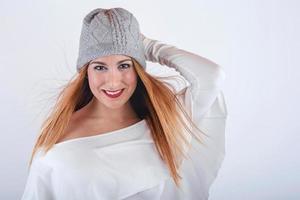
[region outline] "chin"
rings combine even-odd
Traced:
[[[106,107],[112,109],[117,109],[121,108],[127,104],[128,100],[126,98],[126,102],[125,100],[124,102],[125,98],[124,99],[116,100],[118,101],[111,100],[104,98],[106,99],[102,99],[100,100],[101,104],[102,104]]]

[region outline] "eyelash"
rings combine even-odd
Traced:
[[[129,64],[122,64],[119,66],[127,65],[127,67],[121,69],[125,69],[130,68],[131,65]],[[98,65],[93,68],[97,70],[99,70],[95,68],[99,67],[103,67],[105,66]],[[101,69],[100,71],[102,71]]]

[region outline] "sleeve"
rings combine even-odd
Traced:
[[[222,67],[211,61],[196,54],[180,49],[175,46],[170,45],[157,40],[153,40],[142,35],[145,49],[145,54],[146,60],[168,66],[177,70],[190,84],[187,84],[185,88],[179,91],[178,94],[185,106],[191,114],[192,118],[195,123],[208,137],[203,137],[204,145],[200,144],[192,138],[190,148],[188,154],[191,159],[184,161],[181,167],[181,173],[183,177],[183,187],[185,192],[184,197],[178,199],[204,199],[208,198],[208,192],[210,187],[217,175],[225,156],[225,127],[227,115],[227,110],[222,88],[225,78],[225,73]],[[165,198],[172,197],[174,200],[177,193],[173,188],[176,186],[170,186],[171,182],[166,185]]]
[[[26,182],[24,191],[21,200],[54,200],[51,184],[51,179],[50,174],[51,176],[51,170],[46,166],[42,163],[40,159],[35,159],[30,167],[29,173]]]

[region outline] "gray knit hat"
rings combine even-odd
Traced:
[[[144,53],[144,47],[142,39],[140,32],[139,24],[137,20],[133,15],[133,14],[123,8],[112,8],[108,9],[98,8],[91,11],[84,17],[83,22],[80,38],[79,45],[79,50],[77,62],[76,66],[78,72],[82,68],[84,64],[96,58],[101,56],[105,56],[113,54],[121,54],[132,57],[146,70],[146,63]]]

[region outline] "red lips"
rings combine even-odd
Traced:
[[[104,90],[103,89],[104,95],[105,93],[108,97],[113,98],[117,98],[118,97],[123,93],[124,89],[123,89],[117,93],[113,93],[112,95],[112,93],[108,93]]]

